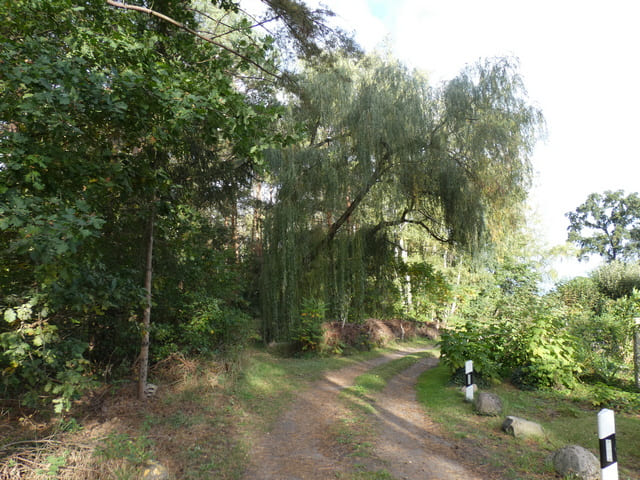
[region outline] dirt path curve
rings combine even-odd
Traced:
[[[438,429],[429,419],[416,399],[415,385],[420,374],[429,368],[435,367],[439,361],[435,358],[425,358],[392,379],[376,398],[375,407],[380,429],[380,434],[375,442],[374,450],[377,456],[385,462],[387,470],[397,479],[443,480],[454,479],[479,480],[488,477],[479,475],[461,462],[472,460],[468,463],[480,460],[476,455],[471,456],[469,452],[435,434]]]
[[[373,367],[418,350],[408,349],[391,353],[336,371],[327,373],[325,377],[300,393],[289,408],[278,420],[271,431],[259,439],[250,453],[250,463],[243,480],[321,480],[345,478],[342,474],[353,472],[356,460],[335,442],[331,427],[345,407],[338,397],[340,390],[351,385],[357,377]],[[375,403],[379,427],[374,449],[376,458],[367,460],[367,464],[376,465],[387,470],[397,479],[458,479],[479,480],[487,477],[480,477],[462,465],[460,453],[456,447],[430,432],[432,427],[417,402],[415,395],[415,383],[421,372],[436,365],[437,359],[429,358],[421,361],[401,374],[396,376],[378,396]]]

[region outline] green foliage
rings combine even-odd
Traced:
[[[537,295],[537,276],[528,264],[507,261],[497,267],[492,278],[478,294],[475,300],[467,303],[460,314],[466,320],[461,324],[442,334],[440,343],[443,362],[452,373],[463,366],[466,360],[474,360],[474,369],[487,378],[500,379],[510,377],[523,388],[549,388],[573,385],[581,367],[576,363],[575,340],[567,328],[564,318],[565,312],[563,306],[551,298],[543,299]]]
[[[155,357],[160,359],[171,353],[178,351],[191,354],[210,354],[246,344],[250,336],[251,318],[242,310],[225,305],[221,299],[213,297],[205,297],[186,304],[188,312],[186,321],[178,325],[160,322],[154,330],[153,338],[161,345],[155,350]]]
[[[638,308],[638,295],[632,287],[636,269],[634,265],[627,265],[615,261],[601,267],[587,278],[578,278],[559,285],[554,293],[565,305],[567,329],[574,339],[577,359],[583,370],[582,379],[591,382],[603,382],[612,386],[620,385],[631,370],[633,342],[633,318],[637,316]]]
[[[473,320],[469,320],[465,324],[454,329],[448,329],[442,332],[439,344],[441,353],[442,363],[447,366],[452,374],[464,366],[467,360],[474,360],[474,370],[485,378],[492,379],[500,379],[507,373],[503,367],[502,360],[504,347],[501,343],[497,343],[505,333],[504,328],[498,324],[479,323]]]
[[[585,379],[595,379],[612,385],[616,384],[619,373],[631,364],[633,331],[633,318],[636,313],[636,306],[633,298],[625,297],[615,300],[608,299],[600,304],[597,309],[574,312],[567,318],[569,329],[576,340],[577,357],[579,362],[583,367]]]
[[[320,300],[311,298],[303,300],[302,308],[300,314],[300,320],[293,334],[291,339],[298,347],[303,352],[319,351],[322,345],[323,333],[322,324],[325,320],[326,305]]]
[[[561,386],[571,387],[576,382],[576,376],[581,372],[581,366],[577,363],[574,345],[575,341],[564,328],[562,320],[562,312],[555,312],[553,308],[543,304],[533,315],[532,322],[526,322],[524,331],[519,332],[519,338],[515,346],[521,350],[511,354],[519,364],[514,365],[517,370],[520,366],[523,375],[519,378],[524,385],[539,388],[553,388]],[[513,348],[510,344],[507,348]]]
[[[530,173],[528,157],[541,122],[539,112],[527,104],[521,80],[512,61],[501,59],[472,66],[441,89],[431,88],[422,76],[391,59],[373,56],[356,59],[342,58],[330,68],[307,69],[291,103],[292,116],[305,127],[306,137],[290,147],[268,153],[277,195],[265,221],[265,261],[262,278],[263,319],[267,338],[287,338],[297,322],[303,297],[322,298],[329,305],[328,317],[360,321],[366,316],[388,316],[403,313],[402,283],[397,278],[404,271],[395,249],[401,227],[412,226],[435,240],[476,251],[485,245],[492,220],[509,217],[523,200]],[[428,308],[425,301],[419,308]]]
[[[44,475],[48,478],[52,478],[53,479],[58,478],[58,474],[60,473],[60,468],[65,466],[67,462],[67,459],[70,453],[68,450],[64,450],[61,454],[57,455],[51,455],[47,456],[45,460],[48,465],[48,470],[38,469],[37,468],[36,473],[40,475]]]
[[[430,263],[422,262],[414,262],[407,265],[407,274],[410,280],[412,302],[410,314],[421,320],[430,321],[433,315],[435,310],[442,308],[452,300],[452,288],[443,273],[437,270]]]
[[[42,406],[43,401],[50,401],[54,404],[56,413],[69,410],[72,401],[87,388],[92,385],[88,360],[84,356],[89,345],[74,338],[62,338],[56,326],[49,323],[46,308],[40,307],[34,299],[26,303],[4,309],[4,325],[0,326],[0,345],[3,349],[0,354],[1,384],[4,395],[22,397],[22,401],[28,406],[36,408]]]
[[[598,268],[590,274],[598,289],[602,295],[614,300],[632,295],[634,289],[640,289],[640,264],[634,263],[625,263],[615,260]]]
[[[592,277],[578,277],[556,285],[555,291],[559,298],[567,309],[567,313],[571,316],[576,315],[578,316],[600,311],[601,306],[605,299],[602,290]]]
[[[590,194],[585,202],[574,211],[566,214],[570,223],[568,240],[574,242],[581,248],[580,258],[593,253],[599,255],[609,262],[620,260],[629,260],[638,258],[638,253],[640,237],[640,196],[636,193],[632,193],[626,196],[622,190],[616,191],[607,191],[602,194],[596,193]]]
[[[232,237],[222,225],[237,209],[239,194],[248,186],[251,174],[260,168],[261,151],[284,140],[273,126],[279,111],[271,94],[273,88],[255,78],[241,88],[238,76],[252,77],[249,65],[271,65],[271,43],[253,37],[245,20],[231,26],[233,33],[224,39],[227,49],[202,41],[156,17],[109,6],[106,2],[89,2],[79,6],[68,0],[3,2],[3,21],[0,27],[0,290],[4,296],[27,299],[37,294],[50,313],[43,323],[10,321],[2,324],[4,384],[18,397],[17,384],[28,384],[28,397],[58,398],[65,407],[81,386],[87,365],[82,352],[98,367],[116,364],[128,368],[137,354],[144,297],[142,286],[148,219],[155,216],[154,315],[162,329],[170,331],[167,341],[182,349],[184,342],[196,342],[195,350],[210,348],[203,331],[215,330],[215,343],[234,340],[248,322],[239,299],[244,287],[237,273],[238,254],[226,255]],[[162,2],[153,8],[194,28],[201,17],[180,3]],[[7,321],[17,314],[13,305],[0,305]],[[200,296],[198,288],[223,287]],[[233,10],[233,2],[223,1],[218,5]],[[256,89],[264,96],[258,101],[250,94]]]
[[[607,384],[597,383],[589,388],[589,395],[588,400],[594,407],[615,409],[617,411],[626,411],[634,413],[640,411],[640,395],[636,392],[631,392],[620,389]]]

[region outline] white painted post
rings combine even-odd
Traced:
[[[465,363],[465,387],[466,385],[465,394],[465,400],[472,403],[474,395],[473,390],[473,364],[472,360],[467,360]]]
[[[603,409],[597,414],[601,470],[601,480],[618,480],[618,469],[616,449],[615,427],[614,412],[609,409]]]

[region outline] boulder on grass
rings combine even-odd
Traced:
[[[170,480],[170,474],[168,469],[161,464],[155,461],[148,460],[145,465],[144,471],[143,471],[141,479],[144,480]]]
[[[582,480],[600,480],[600,463],[595,455],[583,447],[576,445],[569,445],[557,451],[553,455],[553,464],[556,472],[564,478],[565,476],[572,475]]]
[[[514,416],[507,416],[502,425],[502,430],[511,435],[517,438],[538,437],[544,437],[544,432],[542,426],[538,423]]]
[[[487,392],[480,392],[476,397],[474,401],[474,406],[476,411],[479,415],[494,416],[499,416],[502,412],[503,407],[502,402],[499,396],[493,393]]]

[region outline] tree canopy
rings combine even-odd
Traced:
[[[607,263],[617,260],[626,261],[638,258],[640,253],[640,198],[636,192],[625,196],[624,190],[590,194],[585,202],[574,211],[567,214],[570,224],[568,228],[568,240],[574,243],[580,247],[579,258],[584,258],[591,254],[600,255]]]
[[[246,335],[251,316],[262,310],[264,339],[288,338],[299,329],[305,307],[343,321],[413,311],[426,315],[450,300],[453,289],[431,258],[444,252],[445,263],[482,249],[517,225],[530,178],[529,156],[543,119],[529,103],[514,60],[494,59],[466,68],[454,80],[432,87],[424,76],[383,55],[363,55],[349,37],[322,24],[329,11],[311,9],[298,0],[264,0],[268,12],[261,19],[250,16],[234,1],[76,2],[69,0],[21,0],[3,3],[4,22],[0,25],[0,338],[0,367],[3,391],[36,405],[45,397],[64,407],[94,373],[130,369],[151,338],[153,360],[177,351],[207,353],[224,350]],[[273,35],[256,29],[274,21]]]
[[[380,289],[397,265],[393,253],[394,238],[402,227],[413,226],[441,243],[477,251],[506,225],[525,197],[530,175],[529,155],[541,123],[541,114],[526,102],[525,92],[514,63],[504,58],[477,64],[440,88],[430,87],[424,77],[392,60],[370,55],[358,60],[344,59],[332,69],[306,70],[300,81],[300,90],[291,102],[292,116],[305,126],[305,138],[294,146],[270,153],[277,197],[267,217],[265,237],[266,251],[263,300],[268,334],[277,336],[291,329],[303,297],[318,297],[328,302],[332,316],[373,314],[385,296],[370,289]]]
[[[177,326],[189,318],[195,299],[221,311],[241,304],[226,285],[234,265],[228,264],[224,217],[235,208],[238,190],[247,186],[263,149],[282,140],[273,123],[280,111],[265,85],[262,97],[248,94],[258,81],[257,64],[270,71],[273,64],[272,42],[252,38],[249,23],[241,19],[227,28],[224,48],[192,34],[198,26],[198,15],[183,2],[155,2],[153,15],[122,7],[118,3],[26,0],[2,4],[6,14],[0,29],[0,254],[0,306],[7,321],[0,326],[5,388],[16,388],[25,377],[30,388],[46,384],[54,390],[70,372],[81,371],[85,355],[101,362],[133,360],[142,326],[138,320],[144,300],[143,282],[150,225],[156,229],[154,286],[158,319],[154,334],[168,346],[186,333],[176,334]],[[220,321],[219,312],[199,327],[214,332],[206,323]],[[224,276],[205,271],[225,268]],[[239,318],[232,310],[228,318]]]

